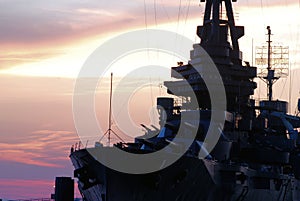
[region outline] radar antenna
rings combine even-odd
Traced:
[[[267,26],[267,32],[268,30],[267,37],[268,35],[267,45],[264,45],[260,47],[256,47],[256,65],[260,67],[260,73],[258,73],[258,77],[262,78],[266,83],[268,92],[267,94],[268,98],[268,101],[272,101],[273,97],[273,86],[276,81],[282,77],[284,77],[288,76],[289,62],[289,48],[288,46],[276,45],[271,45],[272,41],[271,40],[271,36],[272,34],[270,26]]]
[[[113,131],[111,127],[112,127],[112,87],[113,77],[113,73],[111,73],[110,92],[109,109],[109,122],[108,122],[109,124],[108,129],[100,139],[101,142],[103,138],[107,135],[108,135],[108,144],[110,147],[111,137],[111,133],[112,133],[119,139],[123,142],[125,142],[120,136]]]
[[[268,34],[268,38],[267,42],[268,46],[268,64],[267,68],[268,72],[267,76],[264,78],[267,80],[268,90],[268,97],[269,101],[272,101],[273,91],[272,86],[273,88],[273,83],[278,79],[280,78],[276,77],[275,76],[275,69],[274,71],[271,67],[271,42],[272,44],[271,37],[271,30],[270,26],[267,26]]]

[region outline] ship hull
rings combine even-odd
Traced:
[[[229,164],[225,165],[226,169],[222,169],[222,165],[214,161],[184,156],[170,166],[154,173],[138,175],[139,174],[128,174],[119,172],[106,167],[100,163],[91,156],[88,151],[84,149],[75,152],[70,155],[71,159],[75,168],[74,176],[78,178],[78,187],[83,197],[87,201],[180,201],[222,201],[245,200],[249,201],[260,200],[266,201],[279,200],[299,200],[293,182],[288,183],[287,185],[277,189],[272,189],[272,185],[249,186],[246,180],[243,184],[238,182],[232,175],[236,170],[237,166],[232,166],[232,168],[228,169]],[[274,178],[269,178],[270,183]]]

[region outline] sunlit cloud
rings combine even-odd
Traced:
[[[0,194],[1,198],[10,198],[15,197],[19,199],[38,198],[46,198],[50,197],[50,194],[54,192],[54,178],[51,182],[51,180],[31,180],[11,179],[1,179],[0,182]]]
[[[0,143],[0,160],[7,161],[12,161],[25,164],[41,166],[50,167],[62,167],[61,162],[67,161],[68,152],[70,146],[78,140],[78,138],[74,132],[68,131],[38,130],[33,132],[21,143],[16,143],[12,142],[8,143]]]
[[[51,185],[52,183],[52,187],[54,183],[53,181],[43,180],[27,180],[11,179],[1,179],[0,181],[0,185],[15,186],[16,184],[21,187],[23,187],[27,186],[31,184],[31,185],[35,184],[33,185]]]
[[[97,1],[91,0],[83,2],[76,0],[71,3],[65,0],[55,3],[30,1],[5,1],[0,2],[0,18],[1,26],[0,41],[3,46],[16,44],[23,45],[36,45],[40,44],[52,46],[62,45],[62,42],[66,43],[87,37],[103,34],[124,29],[132,28],[136,26],[144,26],[145,20],[151,25],[157,23],[164,23],[171,20],[176,22],[181,21],[185,21],[185,17],[200,17],[203,11],[204,4],[196,1],[182,1],[181,3],[167,0],[156,1],[155,6],[153,2],[137,0],[131,1],[118,0],[113,2],[105,1]],[[270,4],[256,0],[251,2],[239,1],[235,7],[260,7],[287,6],[297,4],[297,1],[287,1],[283,2],[278,0]]]
[[[14,150],[19,148],[20,147],[16,146],[12,149],[11,150],[11,145],[3,144],[1,143],[0,145],[3,146],[3,151],[0,150],[0,160],[7,161],[12,161],[16,162],[21,163],[32,165],[42,166],[49,167],[61,167],[61,166],[56,164],[52,164],[47,162],[40,161],[39,159],[44,157],[43,155],[35,153],[33,153],[25,149],[21,150]]]
[[[107,11],[103,9],[92,9],[80,8],[82,9],[77,9],[78,12],[81,13],[93,14],[98,15],[111,16],[109,17],[114,16],[115,16],[115,14],[111,12]]]
[[[96,39],[113,36],[115,32],[122,32],[133,29],[144,28],[165,28],[172,24],[175,29],[172,29],[180,34],[186,34],[190,32],[193,38],[195,34],[195,29],[191,30],[187,29],[187,25],[192,24],[190,20],[197,19],[197,23],[193,27],[201,23],[205,4],[197,1],[178,1],[166,0],[150,1],[134,0],[129,2],[124,0],[118,0],[113,2],[88,0],[83,2],[78,0],[70,2],[65,0],[55,3],[30,1],[17,1],[13,0],[0,2],[0,42],[4,52],[8,52],[24,50],[29,52],[22,55],[18,55],[12,56],[4,54],[0,62],[0,68],[10,68],[19,64],[20,68],[14,69],[9,73],[27,75],[32,73],[36,75],[47,74],[59,74],[66,76],[69,74],[76,75],[80,66],[76,63],[82,63],[84,59],[77,62],[78,56],[75,56],[70,49],[67,51],[71,56],[65,57],[65,49],[71,46],[87,43]],[[296,11],[288,12],[291,6],[299,10],[298,1],[293,0],[281,1],[277,0],[270,3],[266,1],[254,0],[256,1],[239,1],[233,5],[242,18],[244,11],[254,8],[255,15],[251,14],[252,17],[268,18],[273,19],[274,15],[281,16],[272,11],[270,16],[268,10],[276,7],[281,9],[280,11],[286,22],[290,21],[290,13],[300,13]],[[267,20],[251,20],[258,24]],[[63,51],[53,53],[52,49],[62,49]],[[34,54],[34,50],[43,52],[41,54]],[[59,58],[59,62],[54,61],[50,58]],[[56,66],[61,69],[62,73],[57,72]],[[43,68],[47,69],[42,72],[38,68]],[[30,70],[25,72],[21,70],[21,68]],[[82,55],[88,56],[88,54],[82,53]],[[55,72],[50,71],[55,68]],[[32,65],[30,68],[27,64]],[[42,61],[46,59],[46,63]]]
[[[256,0],[248,1],[238,0],[236,4],[242,6],[248,7],[252,7],[265,8],[270,8],[280,6],[282,7],[292,5],[296,5],[298,6],[300,4],[299,1],[295,0],[284,0],[286,1],[278,0],[273,0],[270,2],[271,1],[260,0]]]
[[[62,54],[62,52],[53,52],[50,50],[49,52],[49,50],[41,52],[41,50],[35,51],[29,51],[19,52],[17,51],[8,53],[4,52],[0,57],[0,69],[10,68],[14,66],[26,63],[35,63],[40,61],[46,59]]]

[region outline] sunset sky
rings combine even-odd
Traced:
[[[88,56],[105,41],[119,34],[134,30],[150,28],[168,30],[186,36],[196,43],[200,41],[195,35],[197,25],[201,25],[204,5],[197,0],[133,0],[129,1],[121,0],[108,1],[104,0],[58,0],[47,1],[29,0],[0,0],[0,95],[0,198],[8,198],[12,199],[48,197],[53,191],[54,177],[59,176],[73,176],[73,170],[68,157],[71,145],[75,143],[78,139],[72,116],[72,96],[75,79]],[[300,74],[300,40],[300,0],[240,0],[233,5],[236,12],[236,24],[245,26],[245,36],[240,41],[240,47],[244,54],[244,59],[252,62],[252,40],[254,47],[260,45],[265,42],[266,27],[271,26],[273,34],[273,40],[290,47],[290,66],[292,70],[292,87],[293,98],[300,98],[300,85],[297,81]],[[133,97],[132,117],[137,121],[148,122],[148,112],[152,107],[155,96],[166,93],[157,85],[152,87],[141,91]],[[104,106],[108,104],[107,91],[104,91],[97,99],[99,104],[100,124],[105,127],[108,121],[100,119],[106,117],[107,110]],[[275,92],[276,97],[288,100],[288,93],[289,79],[283,79],[278,82],[278,87]],[[263,97],[264,90],[262,86],[257,92],[256,96]],[[163,65],[176,66],[176,59],[170,59],[169,63]],[[144,102],[138,98],[146,96],[150,99]],[[290,111],[294,111],[295,99]],[[130,65],[129,58],[125,65]]]

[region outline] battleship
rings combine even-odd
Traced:
[[[178,150],[185,146],[185,137],[188,133],[195,132],[195,138],[191,139],[187,137],[191,142],[180,158],[168,166],[157,171],[141,174],[128,173],[117,171],[96,160],[113,147],[101,145],[98,141],[95,147],[72,150],[70,156],[74,169],[74,175],[77,179],[79,191],[85,201],[209,201],[250,201],[254,200],[275,201],[293,201],[300,200],[300,142],[299,138],[300,116],[287,114],[288,102],[273,99],[273,84],[278,78],[270,63],[271,35],[271,28],[267,26],[268,36],[268,61],[267,74],[264,78],[268,87],[268,100],[259,101],[258,105],[252,97],[257,86],[254,80],[257,76],[257,68],[243,61],[238,41],[244,34],[244,27],[235,25],[234,15],[232,5],[236,0],[201,0],[205,5],[203,25],[197,27],[197,34],[201,40],[200,44],[195,44],[190,54],[190,59],[187,64],[179,63],[176,67],[172,67],[171,77],[178,80],[164,81],[169,93],[184,100],[181,105],[175,104],[173,97],[157,97],[157,107],[159,111],[160,128],[156,130],[147,129],[148,133],[136,138],[134,142],[118,142],[112,146],[127,153],[140,154],[146,154],[164,150],[166,146],[172,147],[161,155],[162,159],[178,155]],[[199,62],[199,46],[205,50],[214,63],[220,74],[226,95],[224,100],[216,100],[226,102],[225,111],[220,112],[224,117],[224,125],[219,127],[212,117],[214,110],[211,96],[206,82],[213,83],[214,76],[208,76],[211,71],[210,67],[202,63],[201,73],[195,68]],[[218,133],[219,137],[213,149],[209,151],[205,148],[205,139],[210,136],[209,126],[216,128],[212,130]],[[225,5],[226,11],[226,19],[221,18],[220,8]],[[196,114],[200,115],[199,119],[192,119]],[[190,92],[195,93],[195,97],[189,97]],[[298,109],[300,112],[300,101],[298,101]],[[181,130],[180,125],[186,125]],[[188,116],[187,120],[181,116]],[[189,83],[189,88],[184,84]]]

